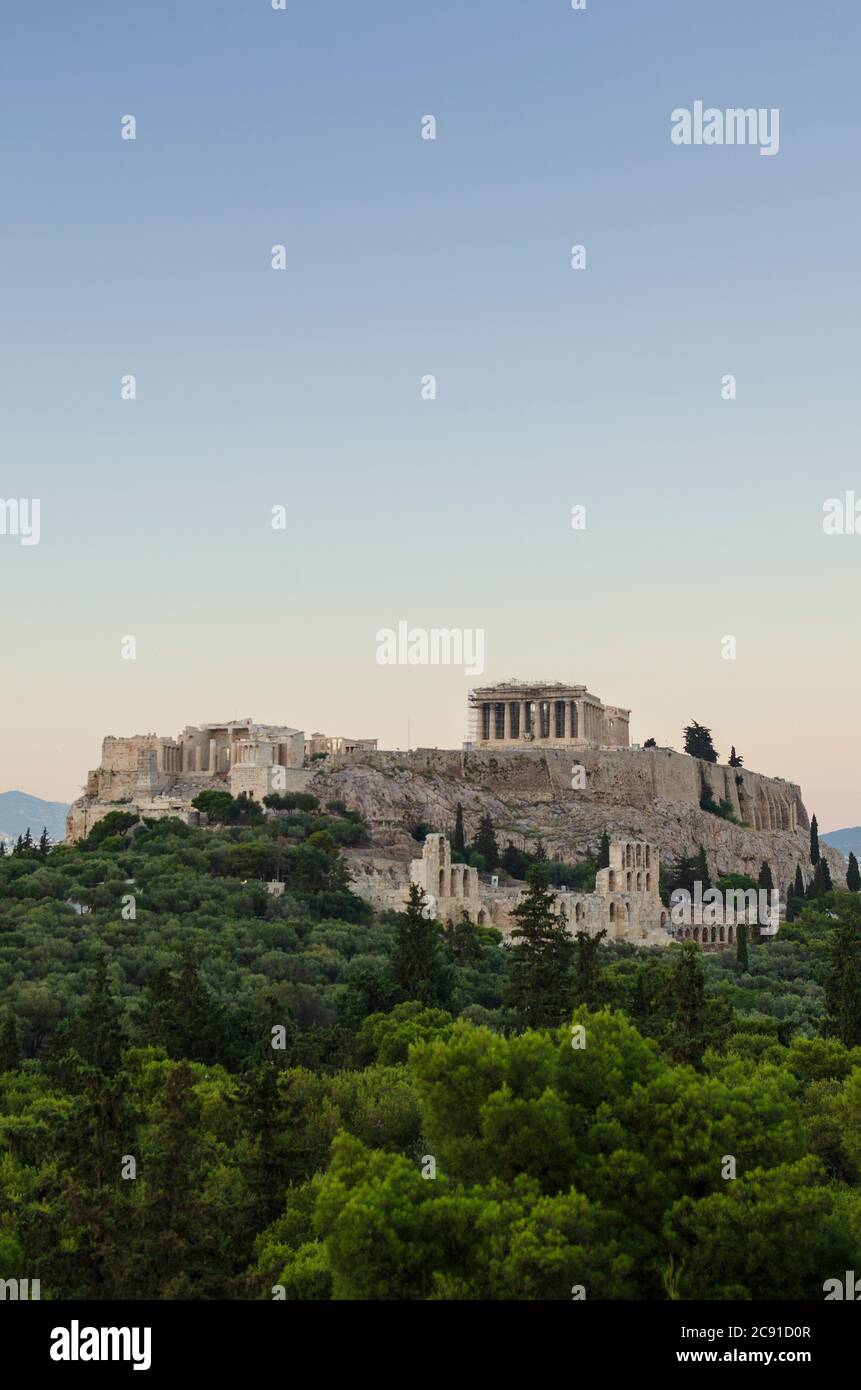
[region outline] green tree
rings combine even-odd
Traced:
[[[524,1027],[543,1028],[558,1026],[570,1012],[572,1004],[572,987],[571,970],[574,948],[564,920],[554,910],[557,896],[549,890],[547,872],[541,865],[533,865],[527,873],[527,893],[511,913],[517,924],[511,933],[511,965],[509,983],[509,1000]]]
[[[718,762],[718,755],[713,746],[711,730],[693,720],[683,731],[684,741],[684,751],[691,756],[713,763]]]
[[[711,888],[711,880],[709,874],[707,856],[704,846],[700,845],[695,861],[695,879],[701,882],[703,894]]]
[[[830,934],[825,982],[826,1000],[832,1027],[837,1036],[846,1047],[861,1047],[861,908],[854,899],[843,899],[845,905],[838,908],[838,923]]]
[[[739,970],[742,972],[747,972],[749,965],[748,940],[748,928],[747,923],[741,922],[737,924],[736,943],[736,958]]]
[[[499,866],[499,853],[492,820],[488,813],[481,817],[477,834],[472,849],[481,856],[485,868],[488,872],[492,872]]]
[[[398,915],[395,937],[390,958],[390,970],[393,980],[407,1000],[417,1000],[428,1006],[446,1005],[451,992],[451,974],[444,958],[442,932],[431,907],[425,903],[425,896],[418,885],[411,884],[406,910]]]
[[[856,893],[861,891],[861,872],[859,869],[858,861],[854,853],[850,851],[848,859],[848,865],[846,877],[846,881],[848,890]]]
[[[7,1010],[0,1031],[0,1073],[10,1070],[18,1065],[20,1058],[20,1048],[18,1040],[15,1018],[11,1010]]]
[[[228,792],[211,789],[200,792],[192,801],[192,806],[200,812],[206,815],[209,821],[213,824],[228,822],[233,818],[235,807],[234,799]]]
[[[81,1059],[105,1075],[112,1076],[120,1067],[122,1041],[121,1012],[112,994],[108,974],[108,956],[103,952],[97,959],[91,986],[80,1008],[65,1033],[62,1043],[73,1049]],[[51,1050],[56,1052],[61,1043],[59,1038]]]
[[[803,899],[805,895],[805,888],[801,865],[797,864],[793,892],[796,897]]]
[[[597,865],[598,869],[608,868],[610,861],[610,838],[606,828],[602,835],[599,848]]]
[[[734,746],[732,746],[729,761],[729,766],[734,767],[743,767],[743,758],[737,754]]]
[[[594,935],[581,931],[576,933],[575,940],[574,969],[574,1003],[596,1010],[601,1002],[602,990],[602,973],[599,960],[600,944],[607,934],[604,929]]]
[[[463,817],[463,808],[461,802],[457,802],[455,824],[452,844],[452,850],[463,858],[466,853],[466,844]]]
[[[810,828],[810,857],[811,863],[815,866],[820,861],[820,851],[817,819],[814,813],[811,821]]]

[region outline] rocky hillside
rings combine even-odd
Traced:
[[[467,836],[473,834],[483,813],[491,815],[500,841],[528,850],[543,838],[549,855],[574,861],[595,849],[605,828],[611,835],[646,839],[657,847],[663,859],[675,859],[704,845],[712,876],[735,871],[757,876],[763,861],[770,863],[775,882],[783,891],[800,863],[806,881],[810,877],[808,816],[797,785],[748,771],[710,764],[667,749],[598,751],[573,754],[564,750],[527,748],[518,750],[460,752],[422,749],[411,753],[358,753],[326,759],[308,789],[324,799],[338,798],[364,814],[379,845],[397,841],[402,830],[424,821],[433,829],[451,832],[458,800],[463,804]],[[728,801],[739,825],[699,808],[704,783],[716,801]],[[846,862],[836,849],[824,847],[835,884],[845,882]],[[577,764],[585,769],[586,787],[575,788]]]

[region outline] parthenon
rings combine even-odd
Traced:
[[[495,685],[471,690],[469,697],[469,743],[477,747],[513,747],[535,742],[548,746],[580,748],[597,747],[628,747],[630,710],[605,705],[582,685],[508,680]]]

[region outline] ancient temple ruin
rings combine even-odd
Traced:
[[[469,695],[468,745],[480,748],[522,747],[526,744],[553,747],[588,748],[592,747],[625,748],[629,746],[630,710],[606,705],[582,685],[509,680],[490,686],[473,689]]]

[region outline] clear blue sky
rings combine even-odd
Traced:
[[[289,0],[286,13],[261,0],[87,0],[87,4],[4,5],[0,66],[3,495],[42,498],[42,542],[28,549],[0,536],[0,584],[6,597],[0,783],[49,796],[74,796],[104,733],[163,732],[234,713],[406,745],[408,715],[412,742],[456,746],[464,735],[467,679],[461,672],[377,667],[375,631],[398,623],[485,628],[488,681],[512,674],[584,681],[604,700],[633,707],[633,736],[675,743],[690,716],[712,726],[722,755],[735,742],[751,767],[799,779],[823,827],[861,821],[853,748],[860,668],[854,622],[861,538],[822,536],[822,501],[861,484],[858,442],[858,66],[861,7],[846,0],[592,0],[578,13],[564,0]],[[669,140],[671,110],[701,100],[716,107],[780,108],[780,154],[765,159],[753,148],[676,148]],[[588,270],[569,269],[571,244],[587,245]],[[137,635],[138,661],[120,661],[120,637]],[[571,504],[587,505],[587,531],[570,531]],[[120,401],[120,376],[136,374],[138,400]],[[269,268],[272,244],[287,244],[287,272]],[[422,374],[438,376],[438,400],[420,400]],[[723,374],[738,376],[738,400],[720,400]],[[423,114],[438,119],[437,142],[419,140]],[[287,532],[268,526],[275,503],[288,506]],[[738,660],[721,661],[720,638],[736,635]],[[137,117],[137,141],[119,139],[123,115]]]

